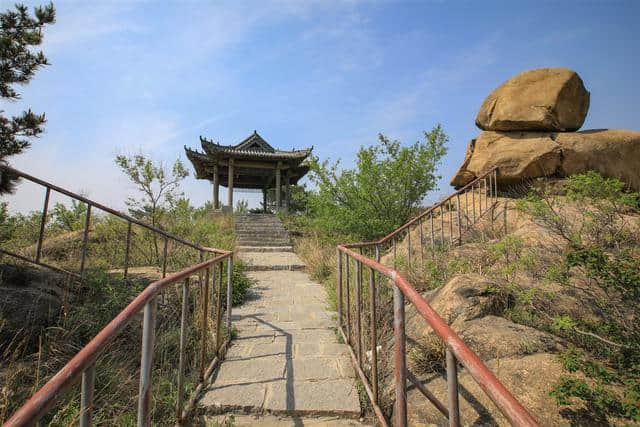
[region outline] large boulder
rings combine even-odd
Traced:
[[[496,132],[489,131],[481,133],[479,137],[470,144],[467,151],[472,153],[465,156],[465,161],[450,183],[458,189],[494,167],[498,167],[498,182],[504,184],[516,183],[525,179],[554,174],[561,163],[560,146],[555,142],[552,134],[536,132]]]
[[[620,179],[636,191],[640,190],[640,146],[640,132],[628,130],[589,130],[585,131],[561,133],[549,132],[483,132],[469,144],[463,163],[451,181],[452,186],[460,188],[494,167],[498,168],[498,185],[508,185],[524,181],[528,179],[556,175],[570,175],[594,170],[604,176]]]
[[[18,266],[7,264],[0,264],[0,341],[4,339],[12,339],[15,334],[20,333],[27,335],[39,335],[28,333],[32,330],[49,326],[56,321],[61,312],[64,295],[62,287],[66,280],[65,275],[41,270],[35,268]]]
[[[582,80],[575,71],[564,68],[544,68],[524,72],[508,80],[493,91],[484,101],[476,118],[476,125],[483,130],[506,131],[574,131],[580,129],[588,113],[590,94],[585,88]]]
[[[562,161],[561,170],[564,175],[570,175],[586,171],[593,170],[607,177],[617,178],[626,183],[636,191],[640,191],[640,132],[627,130],[614,129],[592,130],[571,133],[559,133],[556,142],[561,146],[562,154]]]

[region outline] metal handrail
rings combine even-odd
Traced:
[[[497,204],[497,169],[493,168],[458,191],[378,241],[341,245],[337,246],[338,286],[337,292],[338,308],[338,328],[349,349],[354,364],[380,422],[387,427],[389,423],[379,405],[376,304],[376,273],[391,279],[393,284],[394,318],[394,349],[395,395],[394,425],[403,427],[407,425],[407,407],[406,392],[407,378],[448,419],[450,426],[460,426],[457,362],[460,362],[512,425],[521,426],[538,426],[537,422],[454,331],[447,324],[398,270],[380,263],[380,246],[392,240],[394,259],[396,255],[396,240],[403,231],[407,231],[407,244],[409,264],[411,260],[411,227],[419,224],[421,252],[424,241],[422,222],[428,216],[431,220],[431,245],[435,246],[434,227],[434,214],[439,209],[441,243],[461,243],[464,232],[480,220],[487,212],[491,212],[491,221],[494,222],[494,211]],[[406,364],[405,297],[433,329],[436,334],[446,345],[446,363],[448,394],[448,408],[441,402],[408,370]],[[361,293],[363,266],[370,268],[369,283],[371,365],[370,380],[364,372],[362,352],[363,348],[361,313]],[[355,337],[352,337],[350,259],[355,260]],[[473,219],[468,216],[468,203],[465,209],[467,226],[463,231],[460,197],[463,193],[466,199],[469,188],[472,192],[473,204]],[[445,240],[444,227],[445,205],[449,212],[449,238]],[[476,186],[484,192],[484,207],[482,201],[482,192],[478,195],[480,208],[476,216],[475,191]],[[363,254],[363,248],[375,247],[377,261]],[[457,237],[453,226],[452,201],[456,197]],[[504,229],[506,233],[506,205],[504,215]],[[342,306],[346,296],[346,309]],[[343,267],[343,255],[347,258]]]
[[[198,244],[185,240],[178,236],[125,214],[81,195],[74,193],[56,185],[0,163],[0,170],[4,170],[17,177],[25,179],[46,188],[38,238],[35,257],[32,259],[0,247],[0,252],[13,257],[33,264],[38,265],[79,278],[83,276],[86,262],[92,208],[96,208],[126,221],[127,225],[126,248],[124,258],[124,276],[126,281],[128,271],[132,229],[133,224],[148,230],[164,238],[162,277],[166,277],[167,261],[167,248],[169,239],[196,250],[200,252],[200,260],[202,261],[205,252],[216,254],[222,254],[227,252],[218,249],[204,247]],[[84,229],[80,269],[79,273],[66,270],[46,263],[41,260],[41,255],[51,191],[62,194],[86,204],[87,210]]]
[[[0,248],[0,252],[18,259],[81,278],[85,270],[92,206],[128,222],[124,266],[124,276],[126,281],[128,271],[132,229],[132,223],[164,237],[162,278],[150,284],[109,323],[59,371],[5,422],[4,426],[33,426],[82,375],[80,426],[91,426],[96,361],[108,346],[139,313],[143,311],[143,325],[140,379],[140,390],[138,398],[138,425],[150,425],[151,401],[151,373],[156,323],[156,298],[165,288],[182,280],[182,304],[178,377],[178,396],[176,408],[176,419],[179,424],[188,416],[205,381],[220,362],[229,343],[230,336],[221,343],[223,277],[223,263],[227,261],[226,320],[227,331],[231,331],[233,252],[199,245],[188,241],[82,196],[45,181],[4,165],[0,165],[1,169],[46,188],[36,251],[34,259]],[[79,274],[46,263],[40,260],[51,191],[55,191],[87,204],[87,210],[84,229],[80,270]],[[199,273],[199,283],[204,286],[202,326],[203,330],[201,341],[199,384],[186,408],[184,404],[184,376],[186,337],[186,324],[189,311],[189,296],[190,278],[194,273]],[[167,276],[167,245],[169,239],[199,251],[200,259],[199,263]],[[206,366],[207,331],[209,312],[209,289],[210,279],[215,290],[215,266],[219,266],[216,311],[216,357]],[[204,261],[205,252],[215,256],[211,259]]]
[[[184,373],[185,330],[189,279],[194,274],[205,270],[205,296],[208,295],[209,271],[216,264],[220,265],[218,297],[218,320],[221,312],[222,262],[227,261],[228,272],[227,291],[226,324],[227,330],[231,331],[232,260],[233,252],[219,250],[222,254],[156,281],[149,285],[111,321],[56,374],[25,403],[12,416],[3,426],[7,427],[32,425],[47,412],[82,375],[82,402],[81,425],[91,425],[91,411],[95,372],[95,362],[105,350],[110,342],[121,333],[126,326],[134,320],[140,311],[144,311],[143,324],[142,349],[138,414],[138,425],[150,425],[151,381],[151,364],[156,322],[156,298],[165,288],[183,279],[182,323],[180,341],[179,393],[177,412],[178,421],[182,421],[187,414],[182,411],[184,388],[182,377]],[[193,394],[197,396],[202,384],[219,362],[223,351],[229,343],[228,338],[222,343],[216,342],[216,357],[205,372],[204,350],[206,346],[206,330],[203,335],[200,379],[201,383]],[[205,298],[204,324],[205,328],[208,314],[207,298]],[[218,321],[216,335],[219,341],[221,323]]]
[[[354,248],[374,246],[386,243],[397,235],[404,231],[434,212],[438,208],[445,205],[445,203],[457,196],[464,193],[468,188],[472,188],[477,184],[484,181],[487,177],[493,177],[497,176],[497,167],[493,167],[469,183],[438,203],[433,205],[428,209],[380,239],[375,241],[346,244],[345,247]],[[494,178],[493,185],[497,185],[496,179]]]

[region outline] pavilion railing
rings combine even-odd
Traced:
[[[337,290],[339,331],[349,347],[352,359],[379,421],[386,426],[390,424],[380,405],[380,374],[378,348],[378,296],[385,282],[390,282],[393,295],[393,323],[395,400],[393,425],[403,427],[407,425],[407,379],[449,420],[449,426],[461,426],[459,410],[457,363],[461,363],[511,424],[519,426],[537,426],[536,421],[477,356],[432,308],[404,276],[396,268],[397,261],[404,254],[409,265],[418,255],[424,259],[425,252],[437,250],[438,246],[461,244],[464,234],[489,214],[492,222],[496,220],[495,213],[498,206],[497,185],[497,169],[492,169],[409,222],[378,241],[337,246]],[[443,403],[423,385],[413,373],[408,370],[406,362],[405,299],[407,299],[446,345],[446,366],[448,393],[448,406]],[[381,264],[381,257],[386,252],[392,255],[394,268]],[[363,319],[363,298],[368,298],[369,319]],[[502,213],[504,230],[506,231],[506,204]],[[364,276],[369,278],[368,286],[363,286]],[[368,330],[368,334],[363,333],[363,323]],[[370,348],[366,351],[367,340]],[[425,223],[428,227],[424,233]]]
[[[231,337],[233,252],[201,246],[190,242],[79,195],[17,170],[4,166],[0,166],[5,172],[44,187],[44,199],[35,254],[32,258],[0,247],[0,253],[65,274],[81,280],[86,270],[88,254],[87,250],[93,209],[98,209],[126,221],[127,227],[124,256],[123,273],[125,280],[128,274],[133,224],[163,238],[162,278],[150,284],[140,293],[61,369],[5,422],[4,426],[31,426],[47,414],[48,410],[63,398],[65,393],[82,377],[81,388],[79,424],[84,427],[92,425],[94,395],[96,376],[100,357],[106,353],[111,343],[142,316],[141,357],[140,365],[137,420],[138,425],[151,425],[152,399],[152,371],[159,300],[168,290],[175,290],[175,285],[180,285],[181,301],[179,347],[179,360],[175,374],[177,378],[176,423],[183,423],[194,407],[196,398],[207,380],[223,358]],[[71,271],[42,261],[42,249],[50,197],[54,191],[86,204],[86,212],[79,271]],[[185,407],[185,368],[188,356],[186,352],[189,318],[196,309],[190,298],[190,289],[195,283],[199,289],[201,315],[199,351],[198,384]],[[174,273],[166,272],[170,255],[168,247],[170,241],[195,250],[200,262]],[[215,336],[213,360],[208,360],[207,350],[210,346],[207,341],[210,334]],[[223,327],[223,298],[226,293],[226,314]],[[227,279],[226,290],[223,282],[225,263]],[[208,330],[211,322],[215,330]],[[210,296],[215,303],[209,303]]]

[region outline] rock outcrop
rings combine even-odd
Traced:
[[[467,150],[470,154],[452,181],[452,185],[459,187],[463,186],[485,172],[497,166],[499,171],[499,181],[506,184],[520,181],[524,179],[548,175],[555,173],[561,163],[561,152],[560,147],[554,140],[554,135],[548,133],[532,132],[496,132],[489,131],[481,133],[479,137],[470,144]]]
[[[49,326],[57,319],[62,307],[63,294],[62,285],[66,279],[63,275],[43,271],[29,267],[19,267],[3,263],[0,267],[0,312],[0,337],[7,336],[11,337],[20,331],[24,332],[31,329]]]
[[[583,125],[589,106],[590,95],[584,86],[583,81],[575,71],[564,68],[544,68],[524,72],[508,80],[493,91],[484,101],[476,118],[476,125],[483,130],[506,131],[520,130],[539,131],[576,131]]]
[[[594,170],[604,176],[617,178],[626,183],[636,191],[640,191],[640,132],[627,130],[590,130],[574,133],[559,133],[556,142],[560,145],[562,152],[562,162],[560,171],[562,175],[570,175],[590,170]]]
[[[606,129],[566,133],[538,132],[484,132],[469,144],[464,162],[451,181],[452,186],[460,188],[494,167],[498,167],[498,185],[507,185],[533,178],[557,175],[566,176],[592,170],[604,176],[620,179],[636,191],[640,190],[640,151],[640,132],[628,130],[610,130]]]
[[[603,129],[574,132],[584,124],[589,105],[589,94],[577,72],[564,68],[547,68],[527,71],[512,78],[493,91],[482,104],[476,120],[476,125],[485,131],[469,143],[463,162],[451,181],[451,185],[457,188],[462,187],[493,168],[498,167],[497,185],[509,185],[535,178],[550,176],[565,176],[590,171],[595,171],[606,177],[617,178],[628,184],[631,189],[640,191],[640,171],[636,165],[640,164],[640,132],[628,130],[615,130]]]
[[[510,390],[517,391],[518,400],[537,416],[542,425],[567,425],[557,410],[548,410],[556,405],[549,393],[551,386],[562,374],[562,368],[555,353],[564,347],[562,341],[551,334],[523,325],[514,323],[498,315],[505,309],[506,300],[490,290],[495,284],[483,276],[469,274],[455,277],[444,286],[425,295],[431,306],[460,336]],[[465,369],[460,368],[459,380],[461,385],[460,410],[465,425],[509,425]],[[443,424],[446,420],[429,401],[415,387],[408,391],[409,425]],[[410,305],[407,314],[407,333],[411,342],[428,344],[419,351],[437,353],[443,351],[443,347],[434,348],[432,343],[437,342],[432,329]],[[443,402],[447,402],[447,384],[444,372],[419,373],[419,377],[423,384]],[[439,355],[430,355],[434,360]]]

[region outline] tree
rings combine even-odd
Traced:
[[[358,153],[356,169],[339,170],[339,161],[330,167],[328,161],[320,162],[316,156],[310,160],[311,180],[317,185],[317,190],[308,195],[310,213],[321,227],[329,231],[350,234],[357,238],[370,239],[384,235],[408,221],[416,212],[428,191],[435,189],[440,176],[436,176],[436,169],[447,150],[446,146],[448,139],[441,126],[437,125],[429,132],[424,132],[424,139],[409,146],[402,146],[400,142],[379,134],[379,144],[368,147],[361,147]]]
[[[166,168],[162,162],[155,163],[141,154],[131,157],[120,155],[116,156],[115,162],[136,186],[143,195],[140,199],[129,197],[126,201],[130,213],[135,217],[150,221],[154,227],[164,228],[161,220],[167,206],[175,203],[184,194],[179,189],[180,182],[190,174],[179,159],[175,161],[170,171]],[[154,254],[159,260],[159,252],[156,233],[153,233]]]
[[[34,18],[30,15],[27,7],[19,4],[15,5],[15,10],[9,10],[0,14],[0,95],[4,100],[15,101],[21,98],[13,85],[25,85],[31,80],[37,70],[41,67],[49,64],[42,51],[33,52],[30,47],[41,45],[43,38],[42,30],[45,25],[55,23],[55,9],[51,3],[45,7],[34,7]],[[35,114],[29,109],[18,116],[6,117],[0,109],[0,165],[6,165],[6,157],[20,153],[30,146],[31,138],[39,136],[43,131],[43,125],[46,121],[45,114]],[[0,170],[0,194],[11,193],[17,177],[5,171]]]

